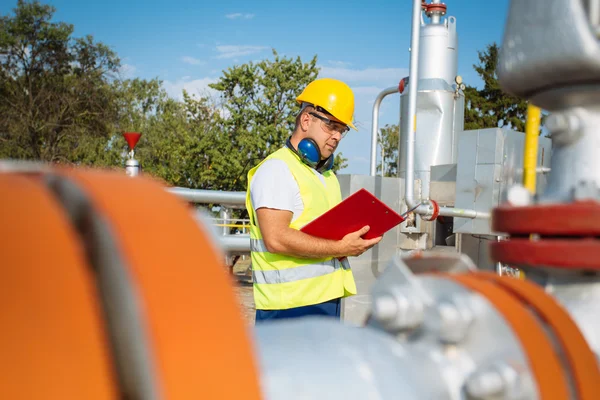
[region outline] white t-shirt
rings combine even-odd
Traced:
[[[255,210],[262,207],[283,210],[287,210],[293,212],[293,216],[292,221],[296,220],[301,214],[304,208],[299,187],[287,164],[283,160],[277,159],[269,159],[260,166],[255,173],[251,182],[250,189],[252,204]],[[322,174],[311,168],[311,169],[320,179],[325,186],[325,180]]]

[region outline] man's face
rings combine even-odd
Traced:
[[[310,117],[310,121],[308,129],[308,137],[312,138],[318,145],[321,153],[322,159],[326,159],[334,153],[339,143],[348,130],[348,126],[333,116],[318,111],[313,109],[306,113]]]

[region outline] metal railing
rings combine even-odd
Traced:
[[[191,189],[179,187],[172,187],[167,190],[189,202],[200,204],[219,204],[230,209],[236,209],[245,208],[246,192],[240,191],[231,192],[214,190]]]
[[[218,204],[222,206],[221,214],[220,218],[209,218],[207,219],[216,223],[212,225],[221,229],[221,235],[217,235],[220,244],[224,252],[228,255],[240,254],[244,256],[250,253],[249,219],[235,219],[229,218],[229,209],[241,209],[245,208],[246,192],[239,191],[235,192],[218,191],[214,190],[191,189],[178,187],[172,187],[167,189],[170,192],[191,203],[200,204]],[[238,234],[230,234],[230,228],[241,224],[242,232]],[[207,218],[203,218],[206,223]]]

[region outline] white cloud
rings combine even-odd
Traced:
[[[265,46],[239,45],[217,45],[216,49],[219,54],[215,58],[232,58],[258,53],[269,48]]]
[[[327,61],[328,64],[333,66],[336,67],[341,68],[348,67],[353,64],[349,62],[334,60],[331,60]]]
[[[216,97],[218,92],[213,89],[209,88],[209,84],[217,82],[218,78],[213,78],[207,77],[199,79],[191,79],[187,76],[176,81],[164,81],[164,88],[171,97],[181,100],[183,97],[182,92],[184,89],[191,95],[207,97]]]
[[[184,56],[183,58],[182,56],[182,61],[185,63],[193,65],[202,65],[206,63],[198,59],[188,56]]]
[[[354,82],[388,82],[390,86],[396,84],[404,77],[408,75],[408,68],[376,68],[354,69],[339,67],[320,66],[319,77],[329,77],[339,79],[347,83]]]
[[[137,69],[136,67],[130,64],[122,64],[119,70],[120,75],[121,75],[125,78],[132,78],[134,75]]]
[[[255,15],[256,14],[248,13],[233,13],[229,14],[226,14],[225,17],[229,19],[252,19]]]

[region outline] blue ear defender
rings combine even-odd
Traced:
[[[321,173],[323,173],[331,169],[334,163],[334,156],[332,155],[325,160],[321,160],[321,154],[318,146],[314,140],[309,138],[302,139],[298,145],[298,149],[296,150],[291,143],[289,137],[285,145],[297,154],[304,163],[314,169]]]
[[[298,149],[297,150],[301,157],[307,164],[313,168],[316,168],[318,164],[321,160],[321,154],[317,144],[314,140],[310,139],[302,139],[298,145]]]

